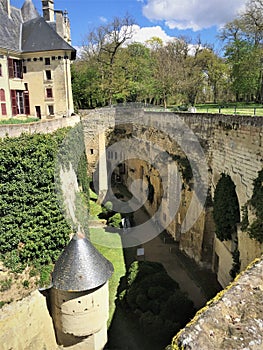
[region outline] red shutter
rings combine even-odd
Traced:
[[[8,64],[9,78],[14,78],[14,70],[13,63],[13,59],[9,58],[8,59]]]
[[[28,91],[24,91],[24,101],[25,113],[26,115],[30,115],[30,106],[29,99],[29,95]]]
[[[16,98],[16,92],[15,90],[11,90],[11,97],[12,111],[12,115],[17,115],[18,113],[17,103]]]
[[[5,93],[4,89],[0,89],[0,101],[5,101]]]
[[[7,115],[6,104],[5,103],[1,103],[1,110],[2,116],[6,116]]]

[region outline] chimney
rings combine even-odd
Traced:
[[[8,14],[9,18],[11,14],[10,9],[10,0],[1,0],[1,1],[3,5],[4,11]]]
[[[50,22],[54,22],[54,1],[52,0],[42,0],[42,5],[43,17],[45,20],[46,21]]]

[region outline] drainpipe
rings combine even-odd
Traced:
[[[67,72],[68,67],[67,62],[68,58],[64,58],[64,62],[65,76],[65,84],[66,100],[66,105],[67,109],[66,114],[68,116],[70,116],[69,100],[68,85],[68,70]]]

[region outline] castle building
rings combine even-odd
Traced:
[[[113,266],[105,257],[100,254],[86,237],[82,233],[77,233],[73,237],[62,253],[55,265],[52,277],[52,282],[53,286],[50,291],[51,311],[53,321],[58,345],[71,350],[102,350],[107,342],[107,321],[109,314],[109,302],[108,281],[113,272]]]
[[[74,111],[72,93],[70,64],[76,57],[76,50],[70,45],[70,27],[67,12],[54,10],[54,0],[42,0],[43,17],[40,16],[31,0],[25,0],[21,9],[11,6],[10,0],[0,0],[0,119],[21,116],[34,116],[40,118],[70,116]]]

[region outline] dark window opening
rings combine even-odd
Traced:
[[[48,105],[48,114],[50,115],[54,115],[54,106],[52,105]]]
[[[53,93],[52,88],[47,88],[46,91],[46,97],[48,98],[52,98],[53,97]]]
[[[25,66],[23,66],[23,73],[26,74],[27,72],[27,67]]]
[[[51,70],[47,70],[45,71],[46,75],[46,79],[48,80],[51,80]]]
[[[50,65],[50,59],[51,58],[47,57],[45,59],[45,65]]]

